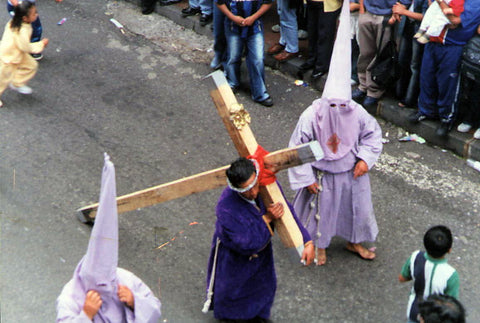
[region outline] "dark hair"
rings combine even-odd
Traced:
[[[234,161],[228,169],[227,168],[226,174],[230,182],[234,187],[239,188],[241,184],[245,183],[252,175],[252,174],[256,172],[255,166],[253,162],[243,157],[241,157]]]
[[[452,245],[452,235],[451,231],[447,227],[442,225],[438,225],[431,228],[425,233],[424,240],[424,245],[428,254],[435,258],[441,258],[451,249]]]
[[[419,312],[425,323],[465,323],[465,309],[459,301],[453,297],[449,295],[430,295],[426,300],[419,303]]]
[[[11,26],[10,26],[12,30],[17,29],[18,31],[21,27],[23,21],[23,17],[29,16],[28,15],[32,7],[35,7],[35,3],[25,0],[19,2],[14,11],[14,15],[12,19]]]

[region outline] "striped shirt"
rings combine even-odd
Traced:
[[[436,294],[443,294],[458,298],[459,294],[459,277],[457,271],[452,266],[448,264],[446,258],[438,259],[429,256],[426,252],[423,253],[425,260],[424,274],[425,286],[423,293],[423,299],[426,299],[429,295]],[[415,260],[420,251],[417,250],[410,256],[402,268],[401,275],[407,279],[414,279],[415,264]],[[416,317],[416,313],[411,313],[412,307],[416,297],[415,289],[412,287],[411,293],[409,299],[407,311],[407,317]]]

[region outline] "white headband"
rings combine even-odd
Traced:
[[[254,159],[250,159],[248,160],[252,161],[255,167],[255,173],[256,173],[254,181],[251,184],[244,188],[238,188],[234,187],[228,178],[227,176],[227,183],[230,189],[236,192],[241,193],[247,192],[247,191],[251,189],[256,185],[260,171],[258,162]]]

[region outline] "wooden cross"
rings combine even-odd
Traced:
[[[226,176],[225,172],[230,166],[226,166],[132,193],[117,198],[118,213],[125,212],[160,203],[170,200],[226,185]],[[209,75],[213,85],[210,93],[215,105],[240,156],[245,157],[255,154],[258,144],[249,126],[250,118],[248,114],[238,102],[222,72],[217,71]],[[277,183],[273,183],[266,186],[260,186],[260,196],[266,205],[278,202],[283,204],[285,213],[281,218],[275,221],[275,227],[284,245],[288,248],[295,248],[301,256],[303,249],[303,237],[290,211]],[[314,141],[303,145],[270,153],[264,157],[265,168],[276,172],[280,170],[296,166],[323,158],[323,152],[318,142]],[[98,207],[98,203],[77,209],[77,216],[81,222],[93,222]]]

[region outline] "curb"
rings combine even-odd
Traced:
[[[421,123],[414,125],[408,122],[408,115],[414,111],[413,109],[399,108],[396,101],[392,98],[387,96],[381,99],[377,107],[376,111],[368,111],[372,114],[400,127],[413,134],[414,133],[424,138],[428,143],[451,151],[463,158],[480,161],[480,140],[474,139],[472,133],[459,133],[453,128],[449,133],[447,138],[443,139],[436,136],[435,133],[437,123],[433,121],[422,121]],[[163,6],[157,5],[154,12],[161,15],[186,28],[194,31],[199,34],[207,36],[213,39],[213,34],[210,23],[203,27],[199,24],[198,19],[192,19],[196,16],[183,18],[177,5],[173,5]],[[274,59],[271,55],[265,54],[265,65],[295,78],[299,78],[300,65],[304,62],[303,59],[297,57],[285,62],[280,63]],[[325,77],[310,85],[317,90],[322,91],[325,83]],[[124,0],[138,5],[140,11],[140,0]],[[308,80],[311,72],[309,72],[303,76]]]

